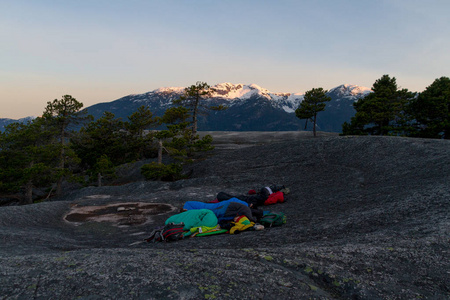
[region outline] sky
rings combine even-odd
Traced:
[[[113,101],[127,95],[145,93],[161,87],[186,87],[201,81],[213,85],[224,82],[248,84],[256,84],[274,93],[302,93],[313,88],[321,87],[328,90],[342,84],[348,84],[371,87],[375,81],[385,74],[396,78],[398,86],[414,92],[421,92],[437,78],[450,75],[450,0],[216,0],[79,0],[75,1],[49,0],[0,0],[0,118],[18,118],[41,115],[49,101],[71,95],[87,107],[97,103]]]

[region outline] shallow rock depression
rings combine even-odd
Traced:
[[[448,299],[450,295],[449,247],[450,237],[450,141],[384,137],[350,137],[322,136],[316,139],[294,134],[284,134],[282,139],[258,139],[258,133],[241,133],[251,137],[251,144],[245,145],[246,138],[240,139],[237,147],[223,135],[220,140],[221,146],[205,159],[194,163],[191,178],[176,182],[135,182],[120,186],[84,188],[54,201],[25,206],[0,207],[0,299],[308,299]],[[191,238],[172,243],[140,243],[154,227],[160,226],[188,200],[211,201],[219,191],[239,194],[268,184],[283,184],[290,188],[286,203],[269,206],[263,209],[285,212],[288,221],[284,226],[233,235],[221,235]]]

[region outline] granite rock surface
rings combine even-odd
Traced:
[[[301,134],[252,133],[217,134],[217,148],[204,159],[195,161],[191,178],[175,182],[153,182],[139,181],[119,186],[89,187],[74,192],[54,201],[24,206],[0,207],[0,299],[314,299],[448,299],[450,295],[449,243],[450,239],[450,141],[392,137],[345,137],[322,135],[315,139]],[[231,235],[227,234],[192,238],[170,243],[140,243],[154,228],[161,225],[188,200],[210,201],[221,191],[237,195],[269,184],[282,184],[290,188],[285,203],[264,207],[265,210],[282,211],[287,215],[287,223],[283,226]]]

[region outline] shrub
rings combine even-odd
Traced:
[[[182,178],[182,167],[180,164],[172,163],[167,165],[163,164],[159,164],[156,162],[152,162],[141,167],[141,171],[144,176],[147,180],[153,180],[174,181]]]

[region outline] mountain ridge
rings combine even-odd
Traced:
[[[226,111],[214,112],[207,118],[203,116],[199,118],[198,124],[201,131],[282,131],[303,130],[305,121],[297,118],[294,113],[304,98],[304,94],[298,93],[274,93],[255,84],[234,84],[226,82],[211,87],[214,91],[212,97],[206,100],[209,105],[223,105],[228,107]],[[101,103],[88,107],[88,112],[98,118],[107,110],[124,120],[140,106],[145,104],[156,115],[162,115],[166,109],[172,105],[172,101],[178,98],[185,89],[182,87],[165,87],[141,94],[132,94],[110,102]],[[326,92],[332,99],[327,105],[326,109],[318,114],[317,125],[317,130],[332,132],[341,132],[343,123],[350,120],[355,113],[353,103],[371,92],[369,88],[347,84],[342,84]],[[311,126],[306,130],[312,130]]]
[[[199,130],[242,131],[285,131],[300,130],[304,128],[304,120],[302,121],[295,116],[295,112],[304,98],[304,93],[274,93],[256,84],[236,84],[225,82],[211,86],[213,91],[212,97],[206,100],[209,105],[223,105],[229,108],[223,112],[213,112],[211,118],[199,117]],[[184,91],[185,87],[161,87],[152,91],[140,94],[131,94],[109,102],[98,103],[87,107],[88,113],[93,115],[95,119],[101,117],[105,111],[110,111],[124,120],[141,106],[145,105],[157,116],[164,114],[165,110],[173,105],[172,101],[178,98]],[[343,123],[350,120],[355,113],[353,103],[371,92],[370,88],[348,84],[342,84],[329,90],[326,94],[332,98],[327,104],[325,111],[318,113],[317,129],[322,131],[341,132]],[[0,131],[12,121],[0,121]]]

